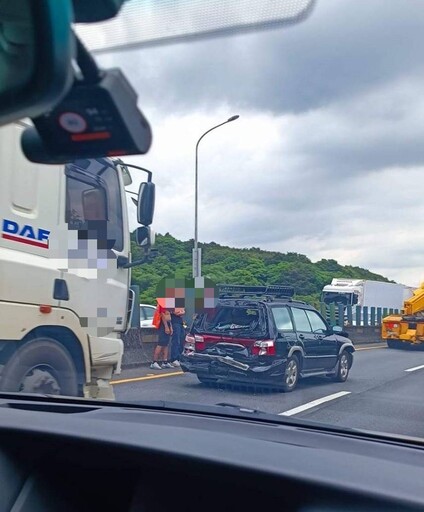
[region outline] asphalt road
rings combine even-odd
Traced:
[[[208,387],[199,383],[195,375],[184,374],[177,369],[167,372],[163,370],[155,372],[147,368],[127,371],[116,377],[114,387],[117,400],[126,402],[141,400],[164,400],[208,404],[231,403],[272,413],[292,416],[327,424],[411,436],[424,437],[424,352],[420,352],[389,349],[381,345],[374,347],[363,346],[354,354],[354,364],[348,379],[345,383],[335,383],[325,378],[311,378],[303,380],[293,392],[287,394],[274,391],[264,391],[230,386]]]

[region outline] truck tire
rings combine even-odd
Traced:
[[[50,338],[38,338],[21,345],[4,366],[0,383],[0,390],[10,392],[35,393],[42,394],[72,396],[78,396],[78,378],[76,369],[72,358],[65,348]]]

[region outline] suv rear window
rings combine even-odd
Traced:
[[[260,308],[256,307],[226,306],[218,306],[213,311],[197,319],[194,326],[197,332],[220,334],[243,337],[244,336],[255,336],[264,334],[265,326],[264,316]]]

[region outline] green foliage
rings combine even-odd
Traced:
[[[295,253],[283,253],[264,251],[258,248],[244,249],[237,249],[224,246],[212,242],[208,244],[202,244],[202,274],[217,283],[255,285],[283,284],[294,286],[296,293],[296,298],[317,306],[322,288],[334,278],[344,278],[365,279],[389,282],[386,278],[359,267],[341,265],[334,259],[323,259],[314,263],[304,255]],[[151,261],[132,269],[132,283],[140,286],[140,299],[142,303],[155,304],[157,283],[166,276],[191,277],[192,273],[191,264],[193,241],[179,241],[167,233],[163,235],[156,235],[156,247],[159,255]],[[140,259],[142,255],[140,250],[136,245],[131,235],[133,259]]]

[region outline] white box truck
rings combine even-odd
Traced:
[[[368,280],[334,278],[329,285],[324,285],[321,296],[321,302],[328,305],[332,303],[353,306],[361,306],[400,309],[403,305],[404,300],[412,296],[414,288],[400,284]]]
[[[340,304],[344,306],[344,317],[345,325],[348,321],[346,311],[347,307],[352,306],[352,321],[354,325],[364,325],[363,310],[361,309],[361,318],[356,318],[357,314],[357,310],[356,306],[393,309],[400,309],[403,305],[404,300],[412,296],[414,288],[401,284],[369,280],[333,278],[331,284],[324,286],[321,295],[321,302],[327,306],[327,317],[329,318],[329,311],[328,307],[332,304],[337,305],[336,314],[336,320],[338,317]],[[369,308],[368,313],[368,324],[371,319],[371,312]]]
[[[69,395],[113,399],[113,391],[110,381],[114,373],[119,372],[123,353],[122,333],[129,327],[131,312],[130,268],[131,264],[130,237],[125,186],[132,183],[128,168],[109,159],[80,160],[64,165],[42,165],[31,163],[24,158],[19,144],[22,127],[16,125],[0,128],[0,231],[0,391]],[[141,186],[138,197],[139,215],[142,203],[153,215],[154,199],[154,183],[152,196],[146,197],[146,187]],[[149,235],[138,242],[146,247],[150,245],[150,227],[142,227],[137,233]]]

